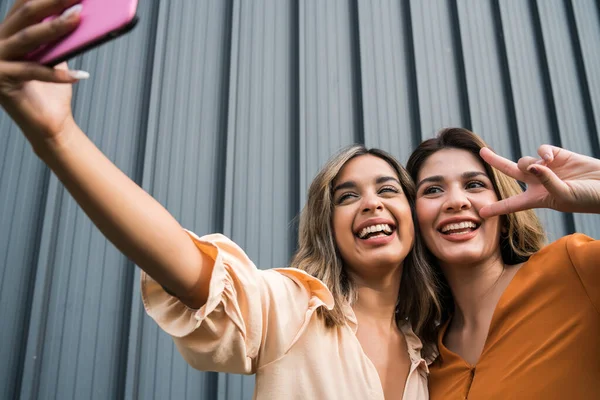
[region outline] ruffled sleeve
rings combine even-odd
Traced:
[[[600,314],[600,242],[582,234],[575,234],[568,237],[566,244],[568,254],[573,265],[592,304],[597,312]]]
[[[179,351],[192,367],[202,370],[247,374],[255,372],[260,366],[280,357],[286,353],[306,326],[317,308],[323,306],[332,309],[333,297],[325,285],[319,280],[297,269],[258,270],[241,248],[224,236],[219,234],[205,236],[200,238],[190,233],[198,249],[212,261],[208,300],[199,310],[191,309],[167,292],[147,274],[142,273],[141,284],[142,297],[146,311],[166,333],[172,336]]]

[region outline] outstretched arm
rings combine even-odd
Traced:
[[[483,159],[493,167],[507,175],[527,184],[527,190],[523,193],[497,202],[481,209],[481,216],[485,218],[533,208],[549,208],[564,212],[600,213],[600,160],[569,151],[565,149],[549,145],[541,145],[537,151],[540,158],[528,157],[523,157],[516,163],[494,153],[489,148],[483,148],[480,153]]]
[[[68,71],[65,64],[52,69],[33,63],[17,61],[39,46],[60,37],[74,29],[79,22],[78,8],[72,9],[53,21],[40,22],[47,16],[59,13],[79,2],[75,0],[18,0],[0,26],[0,103],[20,127],[36,153],[53,171],[86,213],[107,238],[138,266],[180,298],[188,307],[199,308],[207,299],[210,268],[203,268],[203,256],[176,220],[155,200],[117,168],[88,138],[73,121],[71,107],[71,84],[87,75],[80,71]]]

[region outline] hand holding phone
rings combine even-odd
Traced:
[[[56,41],[42,46],[27,55],[26,60],[35,61],[48,66],[53,66],[120,36],[130,31],[136,24],[138,19],[136,15],[138,0],[81,0],[75,7],[79,7],[80,23],[76,29],[60,39]],[[49,17],[52,19],[57,17]]]
[[[68,70],[65,63],[49,68],[36,62],[23,62],[29,53],[48,43],[52,43],[66,36],[77,28],[82,20],[76,8],[66,13],[64,9],[76,4],[79,0],[16,0],[14,4],[0,24],[0,104],[11,118],[17,123],[26,137],[38,154],[41,145],[47,143],[57,143],[58,138],[67,138],[64,134],[68,127],[74,123],[71,107],[72,84],[89,76],[85,71]],[[50,21],[43,21],[45,17],[64,13]]]

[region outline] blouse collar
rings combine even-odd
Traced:
[[[417,365],[428,374],[429,370],[428,366],[437,358],[438,354],[437,350],[430,356],[426,358],[422,357],[421,353],[423,345],[419,337],[413,331],[411,324],[408,320],[403,320],[400,324],[400,330],[404,335],[407,345],[409,356],[413,365]],[[346,323],[353,333],[356,334],[358,327],[358,323],[357,318],[351,306],[347,302],[341,307],[346,319]]]

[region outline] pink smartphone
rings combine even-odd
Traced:
[[[136,25],[137,21],[136,13],[138,0],[82,0],[81,20],[79,26],[69,34],[56,42],[45,45],[29,54],[25,59],[35,61],[45,65],[52,66],[71,58],[128,32]]]

